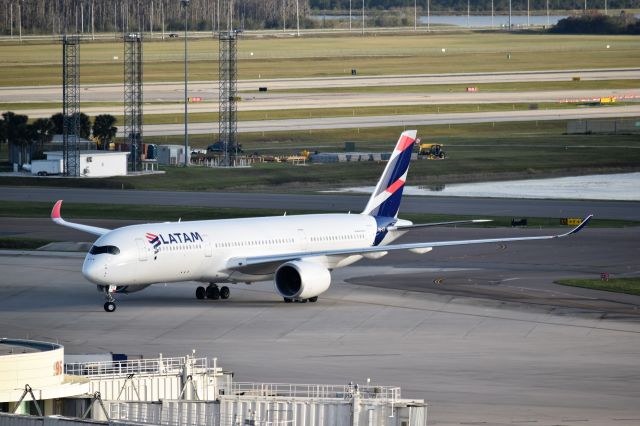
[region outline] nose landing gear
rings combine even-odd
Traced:
[[[202,286],[197,287],[196,292],[196,298],[200,300],[205,298],[215,300],[221,299],[225,300],[230,297],[230,290],[227,286],[223,286],[220,288],[214,283],[210,283],[206,288]]]
[[[116,309],[115,299],[113,297],[109,287],[105,287],[104,289],[105,297],[106,301],[103,306],[105,311],[108,312],[114,312]]]

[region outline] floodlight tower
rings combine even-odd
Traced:
[[[143,66],[142,33],[126,33],[124,36],[124,126],[125,136],[131,148],[131,170],[134,171],[141,169],[141,158],[143,139]]]
[[[65,34],[62,39],[63,47],[63,153],[64,175],[77,177],[80,176],[80,154],[79,150],[80,124],[80,71],[79,67],[80,43],[80,39],[77,34],[71,35],[67,35],[65,29]]]
[[[237,72],[237,32],[233,30],[219,33],[219,138],[219,142],[223,143],[224,155],[224,165],[227,166],[231,165],[230,156],[232,150],[237,155]]]
[[[181,0],[181,4],[184,9],[184,19],[185,17],[184,26],[184,166],[188,168],[189,162],[189,155],[188,126],[188,50],[187,36],[188,30],[188,7],[190,3],[190,0]]]

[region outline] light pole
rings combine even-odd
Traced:
[[[352,0],[349,0],[349,30],[351,33],[352,27]]]
[[[362,35],[364,35],[365,25],[365,0],[362,0]]]
[[[187,48],[188,12],[188,8],[190,0],[181,0],[181,3],[184,8],[185,23],[184,36],[184,166],[188,167],[189,163],[188,142],[188,63],[187,58],[188,52]]]
[[[494,28],[494,0],[491,0],[491,27]]]
[[[297,36],[300,37],[300,33],[299,18],[299,2],[300,1],[296,0],[296,18],[297,32]]]

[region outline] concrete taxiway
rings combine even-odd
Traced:
[[[374,383],[402,385],[404,396],[425,398],[430,404],[430,424],[637,425],[640,421],[640,378],[636,372],[640,350],[640,298],[553,285],[553,279],[570,276],[596,276],[605,269],[613,275],[638,274],[640,229],[587,229],[570,239],[515,244],[444,248],[422,256],[397,252],[377,261],[367,261],[333,272],[334,284],[315,304],[283,304],[270,283],[232,287],[232,298],[227,301],[197,301],[193,294],[195,283],[156,285],[142,292],[120,297],[118,311],[110,314],[102,310],[102,298],[79,273],[83,254],[0,252],[0,327],[5,335],[61,342],[69,353],[114,351],[148,356],[185,354],[195,348],[200,355],[217,356],[222,367],[235,371],[240,380],[318,383],[364,383],[369,376]],[[477,238],[492,235],[540,234],[540,230],[459,228],[419,230],[406,240]]]
[[[460,113],[406,114],[375,116],[357,116],[270,120],[238,121],[238,132],[301,131],[329,129],[360,128],[392,127],[405,128],[409,126],[420,126],[442,124],[458,124],[504,122],[570,120],[604,118],[620,119],[640,116],[640,105],[633,104],[624,106],[586,109],[582,108],[575,108],[551,110],[538,110]],[[144,125],[144,134],[150,136],[180,135],[184,133],[184,124],[179,124]],[[218,122],[205,122],[203,123],[191,123],[189,127],[189,134],[209,134],[218,132]],[[118,134],[123,137],[121,129]]]
[[[21,187],[1,187],[0,200],[13,201],[36,201],[53,203],[60,199],[75,203],[168,205],[185,206],[253,208],[259,207],[286,210],[309,210],[347,212],[361,212],[368,201],[368,195],[271,193],[198,192],[176,191],[104,190],[85,188],[54,188],[32,187],[27,191]],[[503,199],[470,197],[414,197],[404,196],[402,202],[401,213],[468,214],[496,216],[535,217],[584,217],[588,214],[594,214],[596,218],[640,221],[639,203],[630,201],[564,200]]]

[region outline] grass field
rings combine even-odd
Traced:
[[[621,293],[636,295],[640,295],[640,278],[636,277],[632,278],[620,278],[610,279],[607,281],[603,281],[599,279],[565,279],[556,281],[557,284],[607,291]]]
[[[485,104],[455,104],[433,105],[410,105],[333,108],[309,108],[260,111],[242,111],[238,113],[238,121],[290,119],[317,118],[355,116],[363,116],[413,114],[461,113],[505,111],[526,110],[530,109],[530,103],[487,103]],[[148,125],[155,124],[173,124],[184,123],[184,114],[155,114],[145,115],[144,123]],[[189,122],[217,122],[219,114],[215,112],[189,113]],[[576,108],[575,104],[561,103],[536,103],[537,109],[559,109]],[[124,122],[124,116],[116,116],[119,124]]]
[[[0,249],[11,250],[31,250],[36,249],[45,245],[53,241],[50,240],[36,239],[27,238],[5,237],[0,237]]]
[[[640,146],[636,135],[565,135],[566,122],[530,122],[417,127],[423,142],[436,141],[444,144],[448,157],[445,161],[432,161],[420,160],[412,163],[408,185],[437,185],[450,183],[525,178],[538,178],[597,173],[608,173],[640,170]],[[82,187],[188,190],[296,191],[300,192],[372,184],[377,180],[384,167],[384,163],[362,162],[297,166],[279,163],[267,163],[256,165],[248,169],[225,169],[165,167],[166,174],[134,177],[118,177],[103,179],[41,179],[0,177],[0,185],[84,186]],[[241,141],[245,151],[269,154],[294,154],[305,148],[311,151],[336,152],[343,150],[345,141],[355,142],[358,151],[390,151],[403,127],[385,128],[328,130],[308,132],[283,132],[243,134]],[[190,140],[193,147],[203,147],[212,141],[212,135],[198,135]],[[147,142],[180,143],[180,139],[164,138],[146,138]]]
[[[239,79],[336,76],[349,75],[352,68],[358,69],[358,75],[367,75],[562,69],[637,67],[640,63],[637,53],[640,43],[638,36],[554,35],[540,33],[512,34],[479,32],[463,32],[442,34],[346,36],[287,38],[242,38],[238,44]],[[0,45],[2,86],[61,84],[61,44],[48,44],[24,43]],[[81,49],[81,83],[121,83],[123,74],[123,47],[121,42],[85,43]],[[180,39],[161,42],[147,42],[144,47],[144,82],[183,81],[183,43]],[[199,39],[189,42],[190,81],[217,79],[217,40]]]

